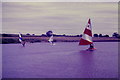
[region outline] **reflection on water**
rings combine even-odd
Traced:
[[[85,54],[90,54],[94,53],[94,51],[82,50],[79,52]]]
[[[95,66],[94,52],[94,51],[81,50],[80,53],[81,53],[80,58],[81,62],[80,60],[81,63],[81,67],[80,65],[82,72],[81,71],[82,78],[86,77],[89,78],[93,78],[94,76],[95,71],[96,73],[95,69],[94,65]],[[87,74],[87,75],[86,76],[86,74]]]

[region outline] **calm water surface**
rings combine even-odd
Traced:
[[[55,44],[57,45],[51,45],[48,43],[27,43],[25,47],[22,47],[21,44],[3,44],[2,48],[2,63],[3,67],[2,72],[3,72],[2,77],[5,78],[117,78],[118,76],[118,43],[116,42],[95,42],[95,47],[98,48],[94,51],[86,51],[85,49],[89,48],[87,47],[89,46],[78,46],[78,43],[76,42],[59,42]]]

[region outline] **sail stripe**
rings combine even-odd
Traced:
[[[21,43],[23,39],[22,38],[21,34],[19,32],[19,40]]]
[[[83,34],[82,37],[82,39],[86,40],[90,42],[92,42],[92,37],[86,34]]]
[[[84,32],[84,34],[86,34],[92,37],[92,34],[91,30],[90,30],[86,28]]]
[[[88,24],[91,24],[90,18],[88,21]]]
[[[79,45],[88,45],[93,43],[94,42],[90,42],[81,38]]]

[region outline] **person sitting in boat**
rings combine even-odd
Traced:
[[[92,45],[91,43],[89,49],[94,49],[93,43]]]

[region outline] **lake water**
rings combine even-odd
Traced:
[[[94,44],[97,49],[94,51],[86,51],[85,49],[89,48],[87,47],[89,46],[78,46],[78,42],[57,42],[56,45],[51,45],[48,43],[27,43],[25,47],[21,47],[23,46],[20,44],[3,44],[2,49],[2,66],[3,64],[2,73],[2,77],[5,78],[117,78],[118,76],[118,42],[95,42],[95,44]]]

